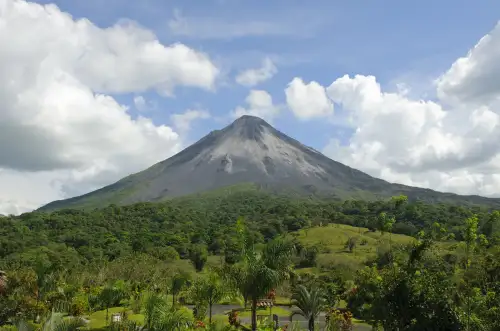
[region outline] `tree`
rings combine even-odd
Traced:
[[[388,231],[390,235],[394,224],[396,221],[394,217],[395,216],[390,216],[386,214],[388,213],[383,212],[379,214],[378,219],[378,227],[381,232],[382,235]]]
[[[292,303],[301,311],[292,313],[291,317],[296,314],[302,315],[308,322],[308,327],[309,331],[314,331],[316,319],[326,306],[326,301],[322,293],[323,292],[319,287],[314,287],[309,291],[306,287],[302,285],[298,285],[292,296]]]
[[[467,269],[470,265],[470,257],[476,245],[476,242],[478,237],[477,233],[479,220],[475,215],[466,219],[463,234],[466,250],[466,259],[465,268]]]
[[[106,310],[106,323],[108,323],[109,319],[109,308],[110,308],[116,305],[125,297],[124,292],[116,287],[109,285],[105,287],[104,287],[98,296],[98,300],[99,300]]]
[[[189,254],[189,258],[195,268],[198,272],[202,271],[202,270],[206,263],[208,256],[208,252],[206,246],[207,245],[198,244],[193,246],[190,250]]]
[[[463,232],[463,236],[465,244],[466,255],[465,268],[466,272],[469,268],[471,263],[471,256],[477,244],[478,238],[483,242],[486,240],[484,235],[477,236],[479,220],[476,215],[470,217],[465,220],[465,224]],[[465,279],[466,293],[466,331],[470,330],[472,310],[471,304],[472,304],[473,289],[471,287],[467,279]]]
[[[36,310],[34,318],[34,322],[38,324],[40,317],[41,310],[40,304],[44,302],[45,294],[55,287],[55,274],[51,271],[53,271],[52,265],[44,259],[39,255],[37,255],[34,269],[36,277]]]
[[[147,296],[144,309],[145,325],[148,331],[178,330],[184,330],[183,328],[187,323],[191,322],[191,320],[184,310],[180,310],[173,307],[169,307],[167,300],[162,294],[152,292]]]
[[[394,223],[395,225],[396,219],[392,216],[388,216],[387,213],[383,212],[379,214],[378,221],[379,228],[381,232],[381,235],[384,235],[385,231],[389,233],[389,246],[390,262],[393,263],[392,241],[392,230]]]
[[[35,326],[28,324],[24,319],[18,320],[15,324],[15,329],[18,331],[76,331],[80,328],[86,325],[85,321],[81,318],[77,317],[66,317],[65,313],[51,311],[41,322],[41,327],[35,329]]]
[[[212,324],[212,309],[213,305],[221,301],[225,297],[227,293],[225,285],[220,277],[215,272],[210,272],[207,276],[199,278],[194,282],[190,289],[189,294],[191,298],[197,305],[205,303],[208,304],[209,312],[209,323]]]
[[[189,274],[181,271],[179,272],[174,273],[170,280],[169,290],[172,296],[172,307],[175,307],[176,301],[178,295],[181,291],[187,284],[189,280]]]
[[[346,247],[351,253],[353,252],[355,247],[356,247],[357,241],[358,240],[354,237],[349,237],[345,245],[345,249]]]
[[[242,261],[230,266],[226,266],[224,273],[225,277],[229,284],[243,296],[244,300],[251,299],[251,318],[252,330],[256,330],[257,324],[256,313],[258,300],[266,296],[268,292],[279,285],[284,280],[288,277],[291,271],[291,260],[293,253],[293,246],[290,241],[279,239],[272,240],[266,244],[262,251],[257,250],[252,242],[248,237],[246,228],[240,227],[239,233],[244,239],[244,248],[242,254]]]
[[[457,307],[452,304],[456,288],[450,276],[444,272],[439,258],[435,260],[424,259],[433,241],[427,237],[412,246],[409,252],[407,263],[397,268],[386,268],[379,270],[375,267],[366,267],[358,272],[356,278],[356,285],[348,293],[348,308],[354,313],[374,325],[382,326],[384,330],[458,330],[462,329]]]
[[[1,270],[0,271],[0,295],[4,294],[6,292],[7,286],[7,277],[5,272]]]
[[[408,197],[404,195],[400,195],[398,196],[394,196],[391,198],[391,202],[394,204],[394,208],[396,209],[400,209],[401,208],[408,203]]]

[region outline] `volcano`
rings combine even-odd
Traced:
[[[374,177],[333,160],[277,130],[261,118],[245,115],[221,130],[213,131],[192,145],[175,155],[143,171],[126,177],[115,183],[84,195],[64,200],[55,201],[39,209],[50,210],[65,208],[103,207],[112,203],[121,205],[147,201],[151,202],[164,200],[169,198],[204,192],[245,183],[250,183],[262,189],[274,192],[292,192],[299,195],[312,195],[340,200],[349,198],[364,199],[377,199],[405,193],[412,200],[420,199],[429,202],[443,202],[500,206],[500,200],[474,196],[465,196],[391,183]]]

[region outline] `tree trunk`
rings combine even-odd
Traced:
[[[39,319],[39,310],[40,294],[39,289],[37,289],[36,302],[36,306],[35,304],[36,310],[34,316],[33,323],[38,323]]]
[[[314,331],[315,321],[314,316],[312,316],[309,318],[308,325],[308,330],[310,331]]]
[[[257,327],[257,318],[256,314],[257,306],[257,298],[252,298],[251,313],[251,319],[252,331],[256,331]]]
[[[211,303],[209,303],[209,323],[211,326],[212,322],[212,308],[213,304]]]

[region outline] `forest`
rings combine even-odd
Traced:
[[[142,203],[126,206],[111,205],[102,209],[86,210],[66,209],[48,213],[37,211],[16,216],[0,216],[0,330],[7,330],[180,330],[232,330],[241,329],[266,330],[500,330],[500,212],[483,206],[462,206],[409,201],[404,195],[377,201],[348,200],[343,202],[268,194],[259,190],[210,193],[155,203]]]

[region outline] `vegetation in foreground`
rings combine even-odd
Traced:
[[[350,330],[355,327],[355,319],[363,320],[375,329],[396,330],[500,330],[500,310],[500,250],[498,245],[500,212],[440,205],[411,204],[402,196],[383,202],[347,202],[340,204],[306,201],[259,200],[253,195],[240,203],[215,209],[201,201],[198,207],[169,204],[143,204],[130,207],[111,207],[90,212],[68,210],[50,214],[34,213],[1,219],[0,256],[0,324],[5,329],[41,329],[45,330],[102,329],[136,330],[140,328],[162,330],[225,329],[248,327],[261,330],[272,330],[271,321],[259,322],[259,316],[269,314],[256,307],[262,299],[289,304],[295,322],[300,314],[306,322],[299,325],[304,329]],[[241,310],[213,311],[223,303],[241,305]],[[234,223],[227,218],[234,214],[246,215],[246,221]],[[335,222],[363,225],[367,228],[340,225]],[[121,313],[122,322],[113,322],[115,313]],[[282,316],[286,307],[276,307],[275,312]],[[399,235],[394,232],[407,232],[413,236]],[[337,309],[345,303],[346,309]]]

